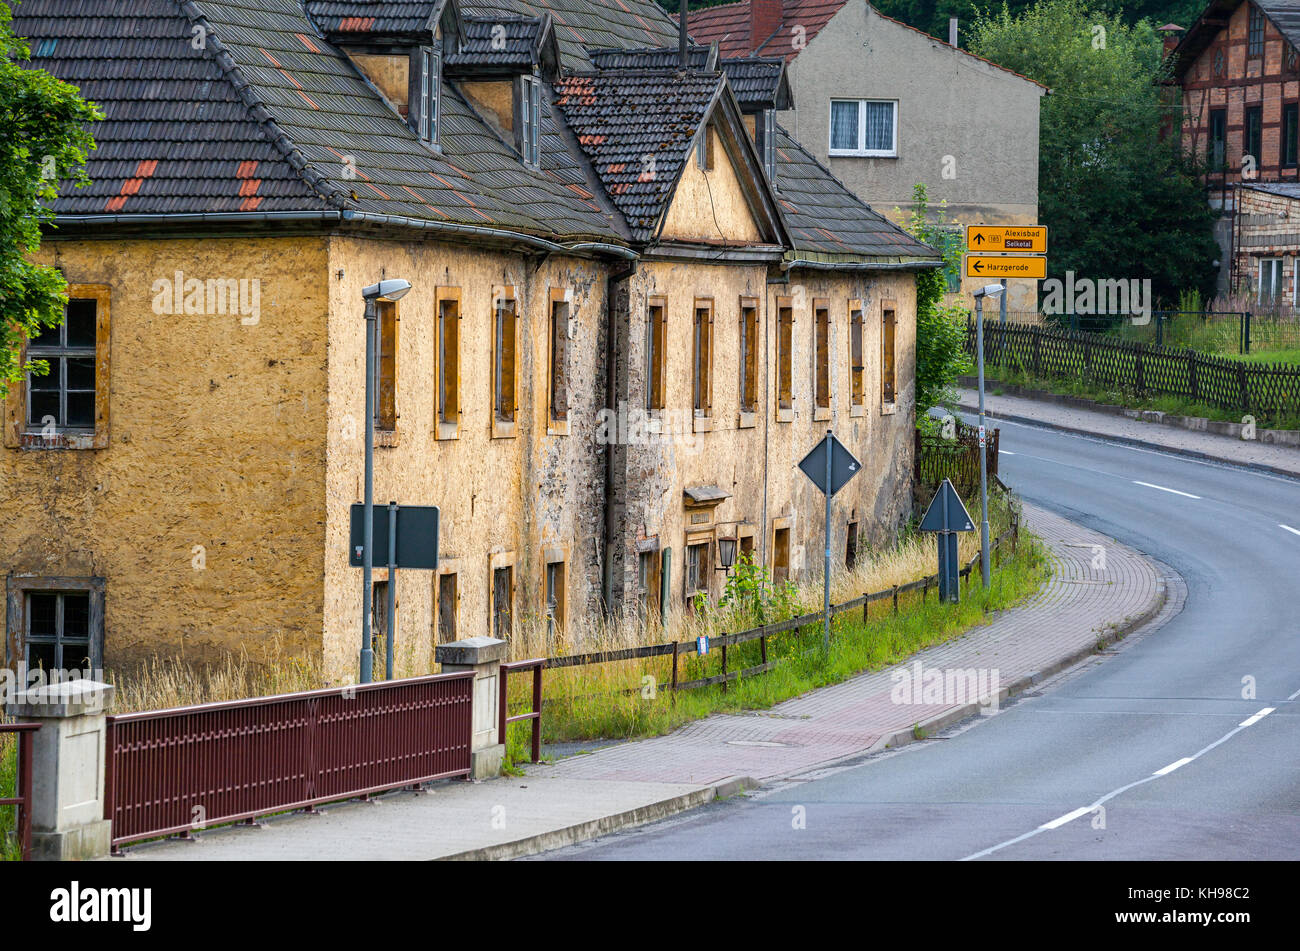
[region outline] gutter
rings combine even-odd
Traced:
[[[788,272],[796,267],[814,270],[843,270],[862,271],[924,269],[935,269],[944,267],[942,260],[879,263],[861,262],[845,262],[837,263],[802,258],[782,262],[782,270]]]
[[[55,225],[211,225],[286,222],[374,223],[461,236],[472,236],[510,244],[522,244],[549,253],[592,255],[604,254],[635,261],[640,255],[632,249],[611,243],[594,241],[578,242],[567,246],[532,235],[481,226],[443,222],[352,210],[319,210],[268,212],[59,215],[54,220]]]

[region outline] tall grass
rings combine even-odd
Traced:
[[[865,624],[859,610],[834,617],[830,656],[823,653],[821,623],[768,639],[767,660],[779,662],[774,670],[719,686],[671,692],[671,656],[547,670],[543,672],[543,738],[545,742],[658,735],[715,712],[763,708],[815,688],[901,661],[921,649],[950,639],[980,622],[987,612],[1011,606],[1039,588],[1047,573],[1047,557],[1041,542],[1022,529],[1017,553],[1003,556],[987,593],[975,582],[964,589],[960,605],[940,604],[933,590],[927,599],[918,591],[901,596],[897,617],[886,600],[873,605]],[[933,537],[910,535],[895,548],[875,553],[851,572],[841,572],[831,585],[834,604],[934,573],[937,559]],[[694,616],[679,611],[655,642],[752,628],[754,618],[729,616],[724,612]],[[720,673],[718,650],[705,657],[683,651],[679,656],[679,682]],[[510,762],[526,759],[531,724],[524,721],[510,726],[507,742]],[[759,665],[761,647],[757,639],[729,650],[729,671]],[[631,638],[622,625],[596,625],[597,649],[631,646]],[[531,701],[531,677],[519,676],[509,682],[511,713],[525,709]],[[1015,503],[999,494],[990,501],[994,534],[1006,529]],[[820,606],[821,587],[811,580],[799,586],[798,613]],[[978,550],[978,539],[971,533],[961,537],[961,558],[968,561]],[[523,644],[513,644],[516,657],[528,653]]]
[[[11,798],[17,796],[17,735],[10,733],[0,733],[0,798]],[[0,861],[18,861],[21,856],[21,848],[16,836],[17,816],[17,806],[0,806]],[[6,722],[5,717],[0,717],[0,722]]]

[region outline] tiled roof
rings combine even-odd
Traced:
[[[442,89],[441,156],[425,146],[343,56],[316,33],[297,0],[187,0],[179,6],[171,0],[130,0],[105,13],[91,0],[23,0],[15,18],[15,32],[33,38],[60,38],[52,52],[32,64],[78,85],[107,115],[94,129],[99,146],[87,163],[92,186],[65,190],[54,205],[58,214],[127,214],[301,211],[339,209],[522,232],[541,237],[617,239],[626,233],[604,200],[593,193],[580,158],[571,151],[546,102],[542,127],[542,172],[533,172],[485,125],[448,82]],[[205,27],[206,50],[193,49],[194,26]]]
[[[684,163],[690,155],[695,134],[724,85],[720,74],[701,71],[649,70],[628,69],[572,74],[555,83],[556,101],[612,200],[624,217],[637,241],[651,240]]]
[[[526,67],[537,64],[545,25],[541,18],[526,17],[466,17],[463,21],[464,30],[459,51],[448,51],[445,60],[448,66],[472,65],[477,66]]]
[[[788,83],[785,79],[784,62],[778,58],[745,57],[719,60],[718,64],[727,76],[733,92],[741,106],[769,107],[780,98],[788,97]],[[589,49],[587,53],[596,69],[676,69],[680,61],[679,47],[666,47],[631,49]],[[689,47],[688,61],[692,69],[702,68],[708,63],[709,47],[696,44]],[[783,104],[780,108],[790,108]]]
[[[431,16],[440,5],[436,0],[305,0],[306,10],[323,33],[394,34],[421,32],[429,28]]]
[[[543,0],[534,4],[523,0],[461,0],[460,8],[464,15],[479,17],[506,16],[535,16],[542,10],[550,12],[555,22],[555,31],[566,70],[580,71],[592,68],[585,48],[642,47],[676,44],[678,31],[676,25],[654,0]]]
[[[783,109],[791,108],[789,86],[786,78],[784,61],[779,58],[756,57],[722,59],[721,64],[735,96],[742,106],[750,104],[761,105]]]
[[[784,0],[782,23],[770,36],[755,38],[751,43],[749,23],[750,0],[688,12],[688,32],[695,41],[706,43],[718,41],[723,57],[735,57],[752,53],[792,60],[811,42],[849,0]],[[1036,85],[1042,85],[1023,75],[968,51],[943,45],[953,52],[980,61]],[[938,43],[942,42],[921,30],[884,14],[872,6],[872,14]],[[1272,3],[1287,4],[1289,0],[1265,0]]]
[[[719,42],[721,54],[725,57],[743,56],[754,53],[792,60],[803,47],[795,47],[796,39],[808,44],[845,4],[848,0],[784,0],[782,24],[771,35],[750,39],[750,7],[749,0],[688,12],[688,32],[694,40],[704,43]]]
[[[797,252],[794,257],[807,258],[811,255],[826,263],[869,257],[891,259],[899,263],[939,260],[938,252],[913,238],[899,227],[875,212],[853,194],[782,128],[778,125],[776,187],[779,208]]]

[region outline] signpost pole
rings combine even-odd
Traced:
[[[394,675],[395,615],[395,604],[397,557],[397,524],[398,506],[395,501],[390,500],[388,507],[388,564],[387,601],[386,650],[385,665],[386,679],[392,680]]]
[[[990,584],[989,526],[987,496],[987,463],[985,441],[983,437],[985,421],[984,346],[982,296],[975,298],[976,308],[979,418],[978,422],[980,435],[979,444],[981,508],[981,570],[983,585],[987,590]]]
[[[829,655],[831,617],[830,612],[830,591],[829,586],[831,555],[831,509],[832,487],[832,432],[829,428],[825,436],[826,444],[825,483],[824,487],[825,505],[824,587],[824,649]]]
[[[375,337],[377,330],[377,306],[375,300],[367,298],[365,306],[366,334],[366,360],[364,476],[363,553],[362,642],[360,657],[360,683],[370,683],[373,675],[372,618],[373,529],[373,457],[375,386]]]

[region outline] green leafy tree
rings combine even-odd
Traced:
[[[61,181],[79,186],[87,181],[83,167],[87,151],[95,147],[87,125],[103,116],[96,107],[80,98],[78,90],[43,71],[20,66],[31,54],[25,42],[12,33],[10,7],[0,1],[0,397],[28,371],[45,372],[44,360],[22,366],[20,358],[23,339],[37,336],[43,328],[61,324],[66,302],[66,283],[58,269],[34,264],[27,258],[40,248],[41,224],[54,216],[50,209]]]
[[[1161,81],[1167,77],[1159,35],[1147,20],[1129,26],[1118,14],[1100,12],[1082,0],[1045,0],[1015,16],[1006,8],[976,20],[971,37],[971,50],[1050,87],[1052,93],[1041,100],[1039,191],[1039,221],[1051,230],[1048,276],[1061,278],[1067,270],[1086,278],[1151,279],[1156,301],[1172,303],[1184,289],[1197,289],[1209,297],[1213,292],[1217,250],[1212,231],[1214,218],[1197,175],[1199,170],[1182,151],[1179,133],[1180,110]]]
[[[948,290],[950,276],[959,275],[965,248],[961,233],[948,226],[943,204],[932,214],[930,210],[926,185],[918,182],[914,187],[912,208],[903,226],[913,236],[942,252],[944,267],[919,271],[916,278],[917,312],[916,353],[916,415],[918,428],[925,430],[936,424],[925,414],[934,406],[951,406],[955,403],[955,378],[971,369],[971,362],[964,349],[966,311],[960,305],[944,306],[943,300]]]

